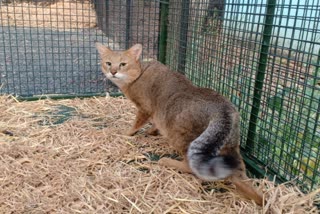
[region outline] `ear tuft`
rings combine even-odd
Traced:
[[[134,56],[136,61],[138,61],[142,52],[142,45],[140,44],[135,44],[135,45],[131,47],[128,51],[130,54]]]
[[[107,52],[111,51],[109,48],[102,44],[98,42],[95,42],[95,45],[100,55],[102,55],[106,53]]]

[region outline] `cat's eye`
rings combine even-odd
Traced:
[[[106,65],[111,66],[111,62],[106,62]]]
[[[127,63],[120,63],[120,67],[123,67],[127,65]]]

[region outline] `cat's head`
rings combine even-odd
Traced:
[[[140,76],[141,72],[141,67],[139,59],[142,51],[142,45],[138,44],[134,45],[130,49],[123,51],[113,51],[107,47],[100,43],[96,43],[96,47],[100,55],[102,71],[106,76],[109,79],[119,87],[121,88],[128,85],[134,81]]]

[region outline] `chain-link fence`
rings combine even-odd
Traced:
[[[9,93],[21,96],[29,96],[45,94],[87,95],[104,93],[106,87],[109,93],[118,90],[105,80],[100,71],[94,41],[104,42],[114,49],[125,49],[135,43],[142,43],[144,48],[143,59],[156,58],[165,63],[171,68],[183,73],[197,85],[215,89],[231,99],[241,112],[242,136],[242,149],[249,169],[257,175],[276,175],[280,181],[293,180],[306,190],[314,189],[320,185],[320,128],[319,124],[320,96],[320,1],[296,0],[288,1],[262,0],[238,0],[234,1],[224,0],[126,0],[112,1],[104,0],[18,1],[6,1],[0,2],[0,93],[5,94]]]

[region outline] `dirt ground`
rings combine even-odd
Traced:
[[[96,27],[96,15],[93,6],[89,0],[85,1],[75,1],[71,0],[55,1],[47,1],[38,0],[34,1],[15,1],[8,4],[5,4],[0,7],[0,16],[2,20],[0,23],[3,26],[28,27],[59,29],[67,30],[71,29],[84,28],[89,28]]]

